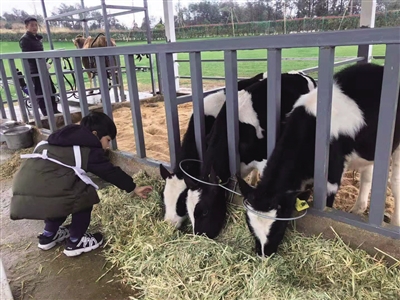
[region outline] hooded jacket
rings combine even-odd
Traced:
[[[24,160],[14,177],[12,190],[13,194],[11,201],[10,216],[12,220],[23,219],[44,219],[64,217],[88,208],[99,202],[98,196],[94,187],[83,182],[71,169],[42,158],[29,158]],[[41,153],[46,149],[48,157],[70,166],[75,166],[75,160],[73,148],[74,144],[80,146],[82,163],[81,167],[84,171],[93,173],[102,179],[129,193],[135,189],[136,185],[131,177],[120,168],[112,164],[106,156],[99,140],[87,127],[71,124],[51,134],[47,140],[48,144],[39,146],[34,152]]]

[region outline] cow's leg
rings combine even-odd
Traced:
[[[400,146],[398,146],[398,147],[394,152],[392,155],[392,172],[390,182],[391,188],[394,198],[395,203],[394,212],[391,220],[391,224],[398,226],[400,226]]]
[[[367,207],[369,194],[371,190],[373,173],[373,164],[370,165],[365,167],[360,170],[360,185],[359,194],[355,204],[354,205],[350,211],[352,213],[358,214],[360,215],[364,213]]]

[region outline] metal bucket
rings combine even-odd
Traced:
[[[16,150],[33,146],[33,133],[32,126],[28,125],[24,125],[22,126],[17,126],[10,129],[6,130],[3,132],[7,145],[8,148],[11,149]]]
[[[21,126],[22,124],[16,121],[0,120],[0,142],[5,142],[6,140],[4,135],[4,131],[6,131],[17,126]]]

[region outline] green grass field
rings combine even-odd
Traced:
[[[267,71],[267,62],[238,62],[238,77],[250,77],[258,73]],[[318,48],[310,48],[284,49],[282,52],[282,57],[302,58],[307,57],[318,57]],[[319,61],[305,60],[291,60],[289,61],[282,61],[282,71],[285,72],[293,70],[299,70],[316,66]],[[212,63],[204,62],[202,65],[203,76],[211,76],[224,77],[224,72],[223,62],[216,62]],[[149,91],[151,87],[150,72],[137,72],[140,91]],[[245,51],[238,51],[237,58],[264,58],[268,55],[266,50],[247,50]],[[342,47],[337,47],[335,53],[335,57],[354,57],[357,53],[357,47],[353,46],[346,46]],[[17,42],[2,42],[0,48],[1,53],[10,53],[21,52]],[[216,52],[202,52],[202,59],[223,59],[223,51]],[[189,63],[183,62],[179,63],[179,76],[190,76],[190,70]],[[74,49],[75,47],[72,42],[54,42],[55,49]],[[225,85],[223,81],[218,81],[204,80],[205,89],[217,86]],[[385,55],[385,45],[378,45],[373,47],[373,55]],[[142,44],[145,42],[118,42],[117,46],[132,46]],[[137,66],[148,66],[148,61],[145,57],[141,62],[135,61]],[[179,53],[177,59],[189,59],[189,53]],[[190,80],[181,79],[181,86],[190,87]],[[15,87],[11,85],[12,98],[16,99]],[[11,76],[9,68],[8,62],[5,62],[7,76]],[[22,69],[20,60],[16,60],[16,64],[17,68]],[[5,94],[3,89],[1,89],[1,95],[4,102],[5,100]],[[86,86],[89,87],[88,77],[84,75]],[[50,49],[48,43],[44,43],[45,51]],[[309,75],[317,78],[318,74],[315,72]],[[343,66],[335,68],[335,72],[344,67]],[[373,61],[379,63],[383,63],[383,60]],[[120,62],[124,65],[123,56]],[[126,77],[124,74],[124,81],[126,84]],[[53,81],[56,83],[56,79],[54,75]],[[164,42],[154,42],[158,44]],[[157,77],[155,72],[155,78]],[[156,88],[158,87],[156,82]]]

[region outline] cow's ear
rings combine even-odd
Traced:
[[[172,175],[161,163],[159,166],[160,170],[160,174],[163,179],[166,180],[167,178],[171,178],[172,176]]]

